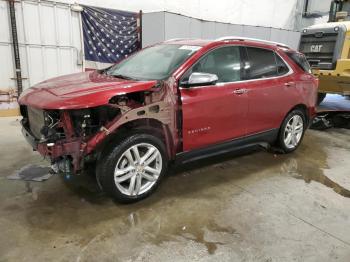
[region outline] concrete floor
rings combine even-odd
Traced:
[[[165,179],[156,193],[148,199],[133,205],[119,205],[99,193],[91,176],[83,176],[66,181],[57,175],[44,182],[9,181],[6,177],[25,165],[32,163],[45,163],[24,141],[21,135],[18,121],[14,118],[0,118],[0,261],[216,261],[350,261],[350,130],[308,131],[302,145],[297,152],[289,155],[276,155],[261,151],[238,156],[224,156],[200,162],[174,170],[170,176]]]

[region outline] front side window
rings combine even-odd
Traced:
[[[144,49],[132,56],[113,66],[105,71],[106,74],[123,78],[129,78],[139,80],[160,80],[168,78],[181,64],[201,48],[202,47],[196,46],[177,45],[169,44],[165,44],[161,45],[158,45]]]
[[[241,80],[241,63],[240,48],[237,46],[229,46],[216,49],[208,53],[201,58],[183,77],[182,81],[188,81],[189,76],[193,73],[209,73],[217,75],[218,81],[223,83],[228,82],[233,82]]]

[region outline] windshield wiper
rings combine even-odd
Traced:
[[[107,71],[113,66],[109,66],[109,67],[102,69],[98,69],[97,72],[101,74],[107,74]]]
[[[120,74],[111,74],[109,75],[117,78],[119,78],[127,80],[137,80],[133,78],[131,78],[131,77]]]

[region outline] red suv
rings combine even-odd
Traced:
[[[92,71],[54,78],[40,83],[23,92],[19,100],[22,116],[23,134],[35,150],[51,160],[54,171],[69,173],[80,173],[88,162],[96,162],[97,181],[103,190],[120,202],[131,202],[144,198],[153,192],[166,172],[168,164],[175,161],[186,162],[234,150],[265,144],[277,146],[287,153],[294,151],[299,145],[306,129],[315,113],[318,80],[310,73],[309,66],[303,55],[282,44],[244,38],[227,37],[212,41],[180,39],[172,40],[146,48],[107,69]]]

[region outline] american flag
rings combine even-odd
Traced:
[[[99,8],[87,6],[83,6],[82,21],[85,61],[85,69],[100,69],[105,68],[112,64],[120,61],[139,49],[140,49],[140,32],[139,13],[128,12],[111,9]]]

